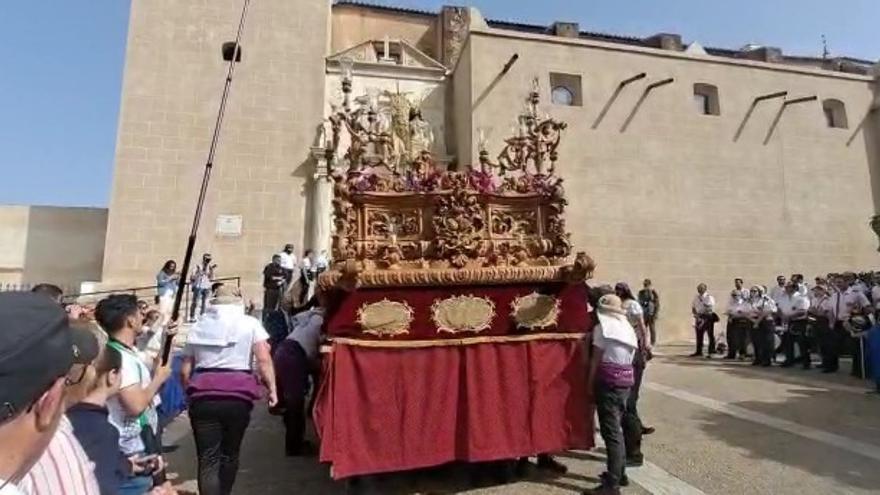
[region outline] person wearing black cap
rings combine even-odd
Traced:
[[[74,332],[70,329],[67,316],[59,306],[48,298],[40,294],[11,292],[0,294],[0,453],[0,495],[15,495],[25,493],[15,484],[20,482],[41,458],[55,435],[63,416],[65,385],[75,357],[86,352],[76,344]]]

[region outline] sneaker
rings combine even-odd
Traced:
[[[626,467],[639,467],[643,466],[644,462],[643,456],[642,458],[627,458],[626,461]]]
[[[630,482],[628,477],[625,473],[618,484],[622,487],[626,487],[629,486]],[[608,475],[607,471],[600,474],[600,480],[604,483]]]
[[[642,435],[649,435],[653,434],[656,430],[655,427],[651,426],[643,426],[641,429]]]

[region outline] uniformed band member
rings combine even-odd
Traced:
[[[755,356],[752,365],[767,367],[771,366],[773,352],[775,348],[774,341],[775,324],[774,317],[777,313],[777,305],[766,293],[765,287],[760,286],[753,286],[750,291],[751,303],[750,318],[752,322],[752,330],[750,334]]]
[[[818,352],[821,357],[825,355],[823,343],[827,341],[829,332],[832,330],[831,319],[830,295],[827,283],[823,280],[817,278],[817,283],[811,290],[811,297],[810,308],[808,312],[809,316],[808,332],[810,348]]]
[[[810,348],[807,337],[808,312],[810,307],[810,301],[801,291],[801,286],[794,278],[787,284],[784,296],[780,298],[779,311],[785,330],[782,338],[782,342],[785,358],[782,367],[792,367],[795,363],[795,345],[797,345],[799,355],[804,369],[809,369],[811,365]]]
[[[696,345],[696,350],[690,357],[702,356],[703,347],[703,339],[704,335],[708,334],[708,342],[709,346],[705,356],[710,359],[715,350],[715,342],[714,325],[718,321],[718,317],[715,311],[715,298],[708,293],[707,285],[704,283],[700,283],[697,288],[697,293],[692,303],[692,313],[695,319]]]
[[[727,328],[727,343],[728,349],[725,359],[731,360],[737,358],[744,359],[747,355],[747,347],[748,335],[752,325],[750,318],[749,320],[750,305],[749,300],[750,294],[749,290],[744,288],[742,279],[737,278],[735,281],[735,287],[730,294],[730,298],[726,312],[728,317]]]
[[[837,290],[830,297],[830,306],[832,329],[826,334],[827,338],[823,343],[823,373],[833,373],[839,369],[839,355],[847,346],[854,357],[852,373],[857,376],[861,376],[861,367],[862,363],[858,356],[859,344],[858,339],[851,336],[847,328],[848,320],[854,315],[870,309],[870,303],[862,291],[850,286],[850,280],[855,279],[854,275],[850,277],[846,275],[835,277],[834,284]]]

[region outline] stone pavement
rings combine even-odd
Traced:
[[[634,483],[623,493],[690,494],[876,494],[880,488],[880,396],[865,394],[866,385],[841,373],[831,376],[799,369],[753,368],[744,363],[683,357],[690,350],[685,347],[665,347],[649,366],[639,410],[645,421],[657,427],[657,433],[645,438],[646,466],[628,471]],[[237,494],[346,494],[345,484],[331,481],[328,468],[318,464],[314,458],[284,458],[280,419],[267,415],[264,407],[258,407],[244,443],[242,465],[236,488]],[[572,494],[594,485],[604,465],[601,449],[593,452],[569,452],[557,458],[569,466],[569,474],[556,477],[534,475],[514,484],[474,489],[469,486],[465,468],[445,467],[420,472],[380,476],[368,481],[367,493],[388,494]],[[185,417],[170,426],[165,439],[178,445],[169,457],[179,487],[195,492],[194,448]]]

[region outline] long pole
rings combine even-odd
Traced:
[[[185,281],[188,276],[206,195],[211,175],[215,153],[218,142],[236,64],[236,60],[240,52],[240,44],[250,0],[244,0],[239,24],[232,55],[230,59],[219,108],[202,180],[192,225],[181,270],[181,276]],[[176,293],[171,317],[173,321],[178,321],[185,284],[181,288]],[[167,364],[172,347],[173,336],[166,336],[163,346],[162,363]]]

